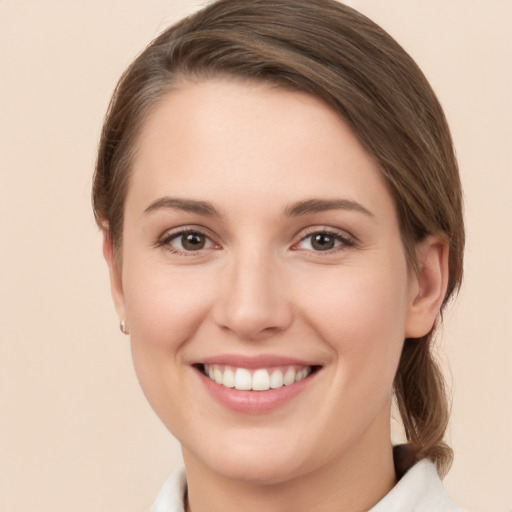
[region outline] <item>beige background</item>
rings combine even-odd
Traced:
[[[127,339],[120,334],[109,294],[107,274],[89,204],[91,177],[101,120],[111,92],[120,73],[142,47],[172,21],[201,5],[197,0],[0,0],[0,512],[93,512],[141,511],[151,502],[166,475],[180,462],[179,449],[146,404],[132,371]],[[386,0],[355,0],[348,2],[388,29],[419,62],[438,94],[452,126],[466,192],[468,243],[465,284],[459,302],[448,314],[441,354],[450,359],[454,386],[453,422],[449,433],[457,456],[446,485],[456,501],[475,512],[512,512],[512,329],[512,246],[511,205],[512,88],[511,43],[512,2],[508,0]]]

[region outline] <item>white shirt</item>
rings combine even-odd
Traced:
[[[434,464],[425,458],[416,464],[403,476],[392,490],[377,504],[367,512],[465,512],[450,499],[446,492]],[[186,478],[184,468],[179,468],[167,479],[150,511],[151,512],[185,512],[184,498],[186,490]]]

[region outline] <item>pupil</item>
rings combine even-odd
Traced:
[[[334,248],[334,239],[332,236],[325,234],[317,234],[313,236],[312,245],[315,249],[320,250],[328,250]]]
[[[203,248],[205,244],[205,240],[202,234],[195,233],[189,233],[184,235],[182,239],[182,244],[185,249],[190,250],[199,250]]]

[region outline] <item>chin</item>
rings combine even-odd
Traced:
[[[253,460],[243,461],[237,460],[229,461],[220,468],[215,468],[217,473],[226,478],[249,484],[266,485],[274,485],[289,481],[295,478],[302,476],[301,466],[289,461],[281,460],[279,456],[274,455],[273,457],[266,460]]]
[[[207,467],[210,471],[224,478],[249,484],[267,485],[278,484],[291,480],[304,474],[310,466],[305,459],[304,454],[299,452],[296,447],[284,447],[277,448],[272,442],[265,446],[260,443],[251,444],[230,442],[229,446],[223,447],[217,445],[214,450],[208,450],[197,455],[188,453],[200,464]],[[185,461],[187,462],[186,450],[184,450]]]

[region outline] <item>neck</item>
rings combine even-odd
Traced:
[[[261,484],[227,478],[205,466],[192,454],[185,449],[183,451],[187,474],[188,488],[187,512],[237,512],[241,510],[248,512],[286,512],[292,510],[296,512],[363,512],[368,510],[382,499],[393,487],[396,483],[391,444],[389,434],[376,439],[374,433],[369,438],[370,442],[364,442],[352,450],[313,470],[282,482]]]

